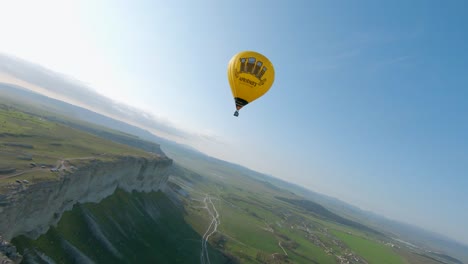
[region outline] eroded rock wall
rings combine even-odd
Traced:
[[[9,240],[18,235],[26,235],[32,238],[36,238],[58,222],[63,212],[71,209],[75,203],[98,202],[114,193],[115,189],[120,188],[128,192],[135,191],[149,192],[161,190],[165,186],[171,169],[172,161],[165,157],[151,160],[137,157],[121,157],[116,161],[108,162],[97,160],[91,161],[71,172],[62,174],[59,180],[37,183],[7,195],[0,197],[0,234],[4,239]]]

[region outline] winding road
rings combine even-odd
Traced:
[[[205,195],[205,198],[203,199],[204,207],[208,212],[212,219],[210,224],[205,232],[203,236],[202,241],[200,256],[200,263],[203,264],[211,264],[209,256],[208,251],[207,243],[210,237],[211,236],[216,232],[218,227],[221,223],[221,222],[219,218],[219,214],[213,202],[212,201],[212,197],[208,196],[210,195]]]

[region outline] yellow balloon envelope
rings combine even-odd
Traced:
[[[236,106],[235,116],[238,116],[238,110],[262,96],[269,90],[273,83],[275,72],[272,64],[266,57],[259,53],[252,51],[244,51],[233,56],[228,65],[228,78],[234,98]]]

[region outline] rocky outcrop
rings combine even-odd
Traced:
[[[3,240],[1,236],[0,237],[0,263],[3,264],[13,264],[20,263],[23,257],[16,252],[16,247],[7,241]]]
[[[47,231],[50,226],[57,224],[63,212],[71,209],[75,203],[98,202],[114,193],[117,187],[128,192],[135,191],[148,192],[161,190],[165,185],[171,169],[172,160],[165,157],[151,160],[139,157],[121,157],[114,161],[92,160],[76,168],[73,172],[63,173],[59,180],[36,183],[6,195],[0,196],[0,234],[4,239],[9,240],[18,235],[25,235],[32,238],[36,238]]]

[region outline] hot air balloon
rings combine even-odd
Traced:
[[[236,110],[234,114],[237,117],[241,108],[257,99],[266,93],[272,85],[274,81],[274,69],[272,64],[266,57],[259,53],[252,51],[243,51],[233,56],[228,65],[228,78],[236,106]]]

